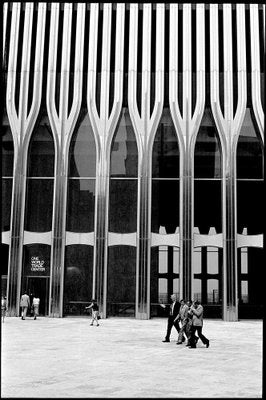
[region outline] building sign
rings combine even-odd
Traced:
[[[32,256],[31,259],[31,272],[45,272],[45,261],[39,258],[41,257],[37,256]]]
[[[49,276],[50,274],[50,249],[42,248],[41,249],[39,245],[37,249],[35,248],[38,246],[34,245],[36,246],[30,246],[25,249],[25,257],[24,272],[24,276]]]

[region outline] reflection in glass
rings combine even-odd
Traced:
[[[169,109],[164,109],[162,117],[159,125],[157,131],[154,141],[153,147],[152,164],[152,176],[155,178],[179,178],[179,151],[176,133],[171,117]]]
[[[86,245],[72,245],[66,246],[65,253],[65,263],[64,286],[64,315],[79,315],[85,313],[84,308],[90,301],[92,297],[92,288],[93,266],[93,247]]]
[[[249,303],[248,294],[248,281],[241,281],[241,302],[245,304],[245,303]]]
[[[214,247],[207,247],[207,270],[208,274],[218,274],[219,270],[219,259],[218,248]]]
[[[49,117],[45,116],[41,120],[35,129],[33,133],[29,144],[28,157],[28,177],[54,177],[54,143],[48,118]]]
[[[157,246],[151,248],[151,302],[157,304],[161,301],[165,303],[168,303],[170,299],[170,295],[173,293],[179,293],[179,287],[175,285],[179,282],[179,248],[171,246]]]
[[[1,128],[2,152],[2,176],[5,177],[12,177],[13,175],[13,165],[14,151],[13,140],[11,130],[9,126],[5,125],[4,124]]]
[[[212,115],[210,109],[206,108],[204,112],[203,116],[197,137],[195,146],[194,161],[194,178],[221,178],[222,171],[221,166],[221,157],[220,144],[218,136],[215,125],[213,121]]]
[[[53,183],[54,183],[52,179],[27,179],[26,203],[25,206],[25,230],[36,232],[43,232],[50,231],[52,228],[53,197]]]
[[[207,303],[210,304],[218,304],[219,302],[219,283],[218,279],[208,279],[207,282]]]
[[[202,283],[201,279],[194,279],[193,283],[194,289],[194,298],[192,300],[196,301],[197,299],[200,303],[201,302],[202,292],[202,288],[201,290],[202,284]]]
[[[158,234],[165,235],[179,232],[179,149],[177,137],[170,113],[169,108],[165,108],[154,139],[152,157],[152,199],[151,222],[151,231]],[[151,316],[164,316],[161,307],[157,305],[159,302],[168,303],[173,292],[179,294],[179,248],[171,246],[161,246],[151,248],[151,301],[152,305]]]
[[[237,146],[237,179],[263,179],[263,159],[262,144],[259,138],[258,130],[255,123],[253,123],[251,112],[247,107],[243,123],[241,128]]]
[[[89,119],[87,112],[73,134],[70,145],[69,152],[69,177],[95,177],[96,171],[96,149],[94,137],[91,125]]]
[[[123,109],[120,121],[119,122],[118,127],[113,139],[111,148],[111,152],[110,177],[137,177],[138,169],[138,152],[136,140],[132,124],[130,118],[129,114],[128,109]]]
[[[90,232],[94,231],[94,221],[95,199],[95,179],[68,179],[68,189],[67,212],[67,231],[76,232]]]
[[[201,262],[202,264],[202,248],[200,247],[198,248],[194,248],[193,263],[193,273],[196,274],[200,274],[202,269]]]
[[[137,179],[132,180],[120,179],[111,179],[110,182],[109,207],[109,231],[119,233],[129,233],[136,232],[137,228]]]
[[[108,250],[108,260],[107,293],[107,315],[128,316],[135,316],[135,302],[136,280],[136,248],[129,246],[111,246]]]

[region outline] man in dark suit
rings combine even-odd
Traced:
[[[177,301],[175,293],[170,296],[171,298],[172,304],[168,305],[168,306],[161,304],[161,306],[167,310],[168,314],[168,318],[167,331],[164,342],[170,342],[170,336],[173,325],[175,327],[178,333],[179,333],[180,329],[179,322],[179,315],[180,303]]]

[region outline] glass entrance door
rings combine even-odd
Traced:
[[[48,315],[49,293],[49,278],[45,277],[28,277],[26,287],[27,293],[32,293],[36,296],[40,298],[40,302],[39,313],[42,317]]]

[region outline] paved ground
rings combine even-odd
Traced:
[[[79,398],[83,397],[124,398],[233,398],[262,398],[262,320],[248,320],[236,322],[226,322],[219,320],[205,320],[203,332],[211,341],[208,349],[199,341],[197,349],[176,345],[177,334],[173,331],[170,343],[162,343],[166,326],[166,319],[137,320],[128,318],[111,318],[100,321],[100,327],[90,326],[88,318],[66,318],[62,319],[40,318],[35,321],[29,318],[23,322],[20,318],[7,318],[2,326],[1,389],[1,397],[38,398]]]

